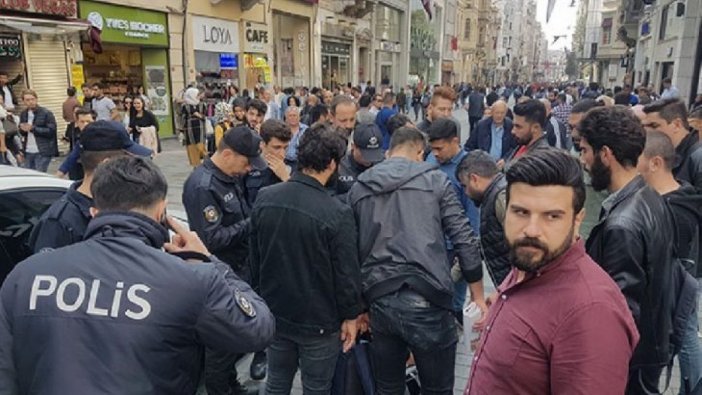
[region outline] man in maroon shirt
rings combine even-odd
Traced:
[[[553,148],[533,151],[516,161],[507,172],[507,209],[504,227],[513,269],[499,288],[496,301],[490,308],[479,347],[474,356],[471,375],[465,394],[616,394],[623,395],[627,383],[629,362],[639,337],[634,321],[623,296],[614,281],[587,255],[578,234],[584,215],[585,188],[578,160],[564,152]]]

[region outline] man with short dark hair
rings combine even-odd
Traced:
[[[536,149],[548,147],[549,146],[543,127],[546,121],[546,109],[543,103],[535,99],[528,99],[524,102],[516,105],[513,110],[514,116],[512,134],[518,146],[513,151],[506,162],[508,167],[514,160]]]
[[[546,110],[546,114],[545,131],[547,140],[550,146],[566,150],[570,150],[572,142],[568,134],[568,131],[566,125],[552,115],[551,102],[547,99],[540,99]]]
[[[182,200],[186,211],[190,228],[200,236],[206,247],[231,267],[236,274],[245,281],[251,282],[248,241],[250,206],[247,201],[241,177],[255,170],[263,171],[268,167],[261,154],[261,138],[254,130],[244,125],[231,129],[225,133],[214,155],[207,159],[193,171],[184,184]],[[216,349],[210,349],[206,355],[205,383],[208,394],[246,393],[248,389],[237,381],[235,363],[239,356]],[[265,112],[258,114],[260,109],[255,106],[250,108],[255,118],[262,118]]]
[[[603,202],[599,222],[593,229],[587,241],[587,252],[615,281],[624,295],[636,322],[641,337],[630,364],[628,394],[657,393],[659,380],[663,367],[668,364],[670,356],[670,334],[672,330],[674,277],[673,272],[673,225],[664,201],[654,190],[648,187],[636,168],[638,159],[644,148],[645,132],[640,122],[630,109],[620,106],[597,108],[590,110],[580,122],[577,129],[580,133],[581,161],[592,177],[592,186],[597,192],[606,189],[611,193]]]
[[[443,235],[448,235],[459,258],[460,268],[471,290],[471,298],[485,314],[487,309],[484,300],[478,240],[470,227],[464,211],[447,176],[433,165],[423,162],[425,139],[420,130],[404,127],[393,132],[387,159],[362,174],[349,193],[349,202],[354,211],[359,235],[358,247],[360,256],[364,298],[370,306],[369,316],[373,342],[371,350],[378,394],[396,394],[405,391],[405,364],[410,351],[414,356],[424,388],[429,388],[435,393],[448,394],[453,392],[457,332],[452,303],[455,292]],[[367,322],[369,317],[364,315],[362,322]]]
[[[672,85],[672,82],[671,78],[666,78],[662,80],[663,91],[661,94],[661,99],[680,99],[680,94],[678,88]]]
[[[42,172],[46,172],[51,161],[52,157],[58,156],[57,127],[56,121],[53,113],[48,109],[38,105],[38,97],[35,91],[31,90],[25,90],[22,94],[22,98],[26,108],[20,115],[20,123],[19,125],[20,133],[23,137],[24,167]]]
[[[15,110],[15,105],[18,104],[14,96],[13,89],[14,85],[15,85],[23,79],[23,75],[19,74],[14,78],[10,81],[9,78],[8,73],[4,71],[0,71],[0,93],[5,101],[3,105],[5,109],[11,112]]]
[[[468,111],[470,129],[471,133],[474,131],[477,124],[482,118],[484,114],[485,108],[485,89],[481,87],[472,91],[468,97],[468,104],[467,113]]]
[[[584,215],[585,188],[580,165],[575,158],[560,150],[545,148],[523,156],[507,170],[507,207],[504,229],[513,268],[498,290],[496,301],[491,307],[473,363],[466,394],[560,394],[571,393],[617,395],[625,392],[628,364],[639,337],[625,300],[614,281],[587,255],[582,241],[576,236]]]
[[[90,210],[93,217],[87,229],[84,241],[52,251],[36,254],[17,265],[4,281],[0,293],[0,380],[4,393],[64,393],[79,394],[122,393],[195,394],[201,378],[204,348],[209,347],[232,353],[242,353],[268,347],[275,331],[275,321],[263,299],[206,248],[197,236],[166,215],[167,182],[160,170],[149,160],[125,155],[97,166],[91,188],[94,204]],[[175,234],[171,242],[167,228],[172,228]],[[47,374],[47,366],[51,366],[51,374]]]
[[[66,100],[62,103],[62,116],[65,122],[68,124],[75,122],[75,109],[81,106],[76,97],[76,91],[75,87],[68,87],[67,90],[67,96]]]
[[[246,108],[246,122],[250,128],[260,134],[260,128],[263,122],[268,109],[268,107],[266,103],[259,99],[252,99],[247,103]]]
[[[387,121],[393,116],[398,113],[396,106],[396,97],[394,93],[390,92],[386,92],[383,97],[383,106],[377,115],[376,120],[376,124],[380,129],[383,135],[383,145],[382,147],[385,152],[389,148],[390,138],[391,138],[387,127]]]
[[[347,139],[350,137],[356,124],[356,118],[357,108],[356,104],[352,99],[345,95],[337,95],[332,101],[329,109],[330,109],[332,123],[339,128],[344,131]]]
[[[687,110],[684,103],[677,99],[666,99],[654,102],[644,107],[645,118],[644,125],[647,131],[657,130],[666,134],[671,140],[676,150],[676,159],[673,169],[673,173],[677,179],[688,182],[702,193],[702,144],[699,140],[699,131],[689,131]]]
[[[36,253],[46,249],[55,249],[82,241],[91,216],[89,209],[93,206],[91,187],[93,179],[93,173],[99,164],[112,158],[128,154],[137,155],[141,153],[140,147],[131,140],[122,126],[114,121],[101,121],[89,124],[82,133],[80,141],[76,148],[79,154],[84,174],[82,181],[75,182],[62,198],[51,205],[33,229],[29,239],[30,248]]]
[[[113,100],[105,96],[104,93],[105,85],[101,83],[95,83],[92,87],[93,98],[91,108],[96,114],[96,121],[105,120],[103,121],[115,120],[119,113]]]
[[[572,105],[568,103],[567,97],[565,93],[560,93],[557,97],[556,104],[553,108],[553,116],[567,126],[568,124],[569,117],[571,113],[572,109]]]
[[[497,164],[489,154],[480,150],[475,150],[468,153],[459,164],[455,176],[460,182],[464,189],[465,193],[480,209],[480,230],[481,252],[493,284],[497,287],[503,282],[510,270],[509,249],[505,241],[504,230],[504,221],[506,209],[506,189],[507,185],[503,173],[499,171]]]
[[[348,352],[354,344],[357,332],[357,318],[362,312],[356,230],[351,209],[328,194],[324,187],[335,172],[339,162],[346,152],[346,141],[339,130],[332,125],[318,124],[307,130],[301,141],[298,152],[299,169],[288,182],[278,184],[262,190],[259,194],[251,216],[251,260],[253,283],[267,302],[276,318],[277,329],[274,341],[267,351],[269,360],[266,394],[289,394],[298,366],[301,370],[304,393],[329,395],[339,351]]]
[[[675,254],[692,277],[702,278],[702,270],[700,266],[700,224],[702,224],[702,195],[691,185],[684,181],[679,182],[674,178],[673,167],[677,156],[671,140],[665,133],[658,131],[648,131],[646,138],[646,144],[638,162],[637,169],[648,185],[661,195],[666,201],[671,212],[675,229]],[[698,327],[697,310],[694,306],[697,295],[696,291],[683,295],[684,287],[681,287],[679,301],[685,298],[692,302],[691,314],[684,327],[680,351],[678,355],[681,380],[681,392],[685,394],[696,394],[702,387],[702,349],[698,336]],[[692,284],[697,285],[695,281],[691,279]]]
[[[377,114],[373,114],[370,109],[372,98],[370,95],[365,94],[360,97],[359,102],[359,110],[356,115],[358,124],[369,123],[375,123],[376,117]]]
[[[258,193],[262,188],[282,182],[287,181],[290,177],[292,170],[285,162],[285,155],[292,138],[292,134],[289,127],[281,120],[270,119],[263,122],[260,135],[263,141],[262,154],[268,165],[266,169],[262,170],[253,170],[246,175],[244,182],[246,186],[246,194],[249,205],[253,206]]]

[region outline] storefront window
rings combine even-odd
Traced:
[[[390,41],[399,42],[401,36],[400,32],[401,26],[401,11],[382,5],[376,5],[376,38],[378,39]]]

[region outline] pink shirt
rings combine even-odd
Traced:
[[[586,253],[582,241],[578,241],[560,257],[535,274],[527,274],[523,282],[517,283],[517,272],[514,268],[499,288],[497,302],[490,307],[486,328],[481,335],[481,343],[474,356],[472,370],[465,394],[532,394],[536,395],[555,394],[624,394],[627,382],[629,361],[640,337],[624,298],[616,284]]]

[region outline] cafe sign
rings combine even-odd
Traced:
[[[80,16],[88,20],[92,26],[99,30],[102,42],[107,42],[168,47],[168,32],[166,14],[159,12],[88,1],[80,1]]]
[[[251,53],[267,53],[269,52],[271,37],[270,39],[268,28],[266,25],[252,22],[246,22],[244,32],[244,52]]]
[[[0,10],[5,10],[18,11],[26,13],[31,13],[66,17],[71,18],[75,18],[77,14],[77,0],[0,0]]]
[[[21,42],[19,36],[9,35],[0,35],[0,59],[21,59]]]

